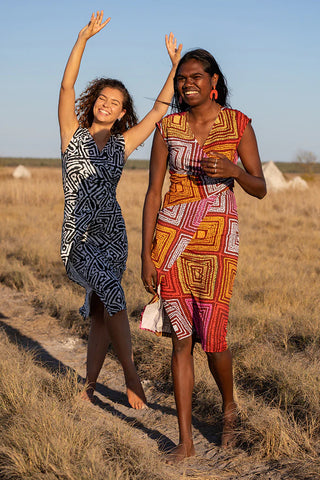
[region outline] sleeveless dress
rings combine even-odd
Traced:
[[[80,312],[85,318],[89,316],[91,295],[93,291],[98,295],[110,316],[126,308],[124,293],[121,284],[122,275],[126,267],[128,249],[125,225],[121,210],[116,198],[116,188],[123,171],[125,142],[122,135],[111,136],[101,153],[88,129],[79,127],[74,134],[66,150],[62,155],[62,164],[63,186],[65,198],[64,215],[61,242],[61,256],[69,278],[86,289],[86,295],[85,302]]]
[[[213,178],[206,175],[201,168],[201,160],[210,155],[210,151],[214,150],[223,154],[231,161],[236,163],[238,159],[237,149],[243,133],[250,119],[239,111],[222,107],[203,146],[198,143],[188,123],[186,112],[170,115],[164,118],[157,126],[168,148],[170,179],[170,187],[164,198],[163,206],[158,216],[152,250],[152,258],[156,268],[160,285],[161,297],[166,313],[163,324],[158,328],[146,328],[160,334],[170,334],[172,327],[179,340],[194,334],[206,352],[220,352],[227,349],[226,337],[230,298],[237,267],[239,242],[237,209],[233,190],[234,178]],[[144,328],[142,315],[141,328]]]

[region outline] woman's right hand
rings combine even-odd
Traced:
[[[92,13],[89,23],[84,27],[83,27],[79,33],[79,38],[84,38],[82,39],[87,40],[93,36],[106,26],[109,22],[111,18],[111,17],[107,18],[102,24],[103,16],[103,10],[101,11],[97,11],[97,14]]]
[[[141,277],[143,284],[145,288],[148,293],[152,293],[154,295],[156,294],[157,286],[157,272],[151,257],[147,259],[142,259],[142,266]]]

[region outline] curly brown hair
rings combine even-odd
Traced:
[[[138,119],[134,109],[133,100],[127,89],[121,81],[115,79],[105,78],[96,78],[90,82],[85,90],[84,90],[76,101],[76,113],[80,126],[84,128],[88,128],[92,125],[93,119],[93,107],[102,90],[106,87],[114,88],[120,91],[123,95],[123,107],[126,111],[125,115],[119,120],[115,122],[111,129],[111,134],[121,134],[137,124],[138,123]]]

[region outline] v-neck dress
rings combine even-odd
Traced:
[[[124,220],[116,196],[116,189],[122,173],[124,162],[125,141],[122,135],[111,136],[104,148],[100,152],[88,129],[79,127],[74,134],[66,150],[62,155],[62,170],[65,201],[61,243],[61,256],[69,278],[86,289],[85,303],[79,312],[86,318],[90,312],[90,299],[93,291],[98,295],[110,316],[126,308],[124,293],[121,284],[121,278],[126,266],[128,247]]]
[[[232,162],[236,163],[238,159],[237,149],[243,133],[250,119],[239,111],[222,107],[203,146],[198,143],[191,129],[185,112],[166,116],[157,126],[168,148],[170,179],[170,187],[164,198],[163,206],[158,216],[152,251],[152,257],[157,271],[163,303],[170,323],[165,322],[160,333],[169,334],[172,327],[179,340],[194,334],[206,352],[218,352],[226,350],[227,346],[226,338],[230,299],[237,266],[239,242],[237,209],[233,190],[234,178],[214,178],[207,176],[201,168],[201,160],[210,155],[210,151],[214,150],[223,154]]]

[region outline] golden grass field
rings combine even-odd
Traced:
[[[240,221],[240,259],[231,305],[228,339],[234,358],[235,384],[241,419],[239,447],[258,461],[272,462],[281,474],[278,478],[302,480],[320,478],[320,304],[319,295],[320,273],[319,251],[320,239],[320,178],[316,175],[309,179],[309,190],[270,193],[262,201],[248,196],[237,186],[236,191]],[[33,362],[32,358],[11,345],[3,333],[0,339],[0,426],[6,433],[0,438],[0,478],[47,479],[131,478],[164,479],[155,453],[151,451],[153,468],[147,475],[149,457],[134,459],[128,444],[131,433],[121,434],[121,423],[118,419],[106,435],[92,433],[87,422],[78,422],[83,406],[73,400],[77,388],[75,378],[52,377]],[[9,287],[31,294],[35,305],[84,338],[88,335],[88,326],[77,313],[83,299],[83,290],[68,280],[59,256],[60,236],[63,212],[63,197],[60,168],[31,168],[32,178],[28,180],[13,180],[11,167],[2,167],[0,171],[1,239],[0,262],[0,281]],[[152,382],[164,393],[172,391],[170,375],[170,341],[139,330],[138,321],[140,311],[149,298],[142,287],[140,276],[141,214],[148,178],[147,170],[125,170],[118,189],[118,197],[126,222],[129,241],[129,258],[123,282],[130,314],[135,358],[140,375]],[[212,406],[221,402],[216,388],[207,374],[205,355],[197,348],[195,352],[196,380],[194,395],[194,415],[207,423],[215,422]],[[38,447],[34,443],[18,441],[22,429],[36,429],[40,445],[46,445],[50,419],[47,411],[54,412],[55,425],[52,434],[58,443],[57,431],[69,431],[55,450],[46,453],[51,473],[44,476],[45,466],[36,467],[32,460]],[[113,441],[123,461],[118,461],[109,447]],[[136,465],[145,462],[139,471]],[[70,466],[75,458],[77,467]]]

